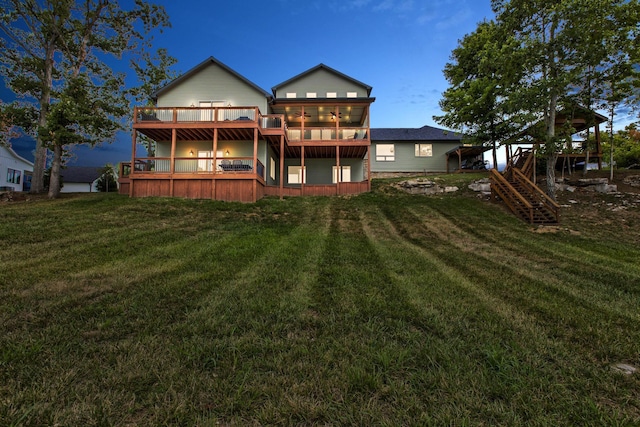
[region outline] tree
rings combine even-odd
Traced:
[[[101,171],[101,175],[98,179],[96,185],[98,192],[114,192],[118,190],[117,183],[115,178],[115,174],[113,166],[111,164],[107,164]]]
[[[624,130],[620,130],[614,133],[613,138],[613,144],[611,144],[611,138],[603,144],[603,149],[612,151],[616,167],[627,167],[636,165],[640,165],[640,131],[638,131],[636,124],[629,124]]]
[[[560,135],[556,131],[556,115],[559,109],[572,104],[586,90],[593,90],[594,85],[602,87],[605,81],[616,83],[625,79],[629,75],[617,74],[602,78],[590,78],[589,84],[585,84],[585,77],[589,71],[598,71],[605,66],[607,58],[627,49],[622,47],[625,43],[636,47],[638,28],[629,26],[629,16],[637,17],[639,6],[637,0],[492,0],[492,7],[496,15],[496,21],[503,31],[512,34],[518,47],[518,61],[513,65],[521,68],[519,82],[511,87],[512,91],[508,95],[514,111],[520,114],[528,113],[541,117],[544,125],[535,138],[543,142],[540,152],[546,157],[547,193],[555,199],[555,170],[558,154],[567,143],[571,129],[564,129]],[[616,92],[625,99],[630,95],[627,89]],[[629,61],[630,55],[617,55],[622,61]],[[601,49],[603,44],[609,49]]]
[[[507,34],[493,21],[485,21],[480,23],[474,32],[465,36],[451,55],[452,62],[446,64],[444,74],[451,86],[444,93],[439,105],[445,114],[441,116],[433,116],[434,120],[440,124],[461,132],[468,139],[479,145],[492,144],[493,164],[497,168],[497,143],[513,133],[518,126],[518,116],[514,115],[507,96],[513,83],[517,81],[517,68],[510,66],[518,53],[513,39]]]
[[[116,0],[3,0],[2,5],[6,13],[0,17],[0,29],[6,36],[0,51],[0,69],[10,87],[16,95],[32,100],[39,113],[36,136],[37,142],[33,191],[40,191],[47,147],[53,151],[49,197],[57,197],[59,193],[59,175],[64,147],[73,144],[93,144],[114,139],[117,130],[124,128],[131,98],[135,92],[125,90],[124,75],[113,71],[113,64],[122,58],[131,57],[138,61],[147,57],[152,42],[151,31],[168,26],[168,18],[162,7],[139,0],[134,0],[132,7],[126,11]]]
[[[131,61],[131,67],[135,72],[142,84],[137,87],[132,89],[131,93],[136,103],[150,106],[154,106],[153,94],[161,88],[179,76],[178,72],[172,71],[170,67],[178,61],[168,54],[167,50],[160,48],[153,57],[145,51],[142,62],[143,65],[136,61]],[[147,157],[155,157],[155,141],[145,135],[139,135],[138,139],[143,145],[147,152]]]

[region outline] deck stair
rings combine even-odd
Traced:
[[[533,172],[533,151],[519,148],[510,161],[502,174],[495,169],[490,172],[492,200],[499,199],[503,201],[516,216],[531,224],[559,224],[559,205],[553,200],[531,180]]]

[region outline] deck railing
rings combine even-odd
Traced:
[[[256,173],[264,179],[264,166],[260,160],[257,161],[257,167],[254,172],[253,162],[253,158],[247,157],[228,157],[215,159],[215,167],[213,157],[176,157],[174,160],[174,174],[214,174],[237,173]],[[164,174],[171,173],[171,159],[166,157],[156,157],[152,158],[136,158],[133,171],[130,162],[123,162],[121,166],[123,173],[123,177],[128,177],[131,173],[135,174],[139,173],[150,174]]]
[[[270,114],[262,115],[258,107],[134,107],[134,124],[175,123],[201,123],[205,122],[209,123],[230,122],[250,122],[258,124],[262,129],[285,129],[286,125],[284,115]]]
[[[360,140],[366,140],[368,136],[366,128],[357,128],[353,127],[336,129],[335,127],[314,127],[310,128],[305,128],[303,132],[301,128],[288,128],[287,134],[290,141],[311,141]]]

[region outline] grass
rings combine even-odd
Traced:
[[[0,425],[607,425],[640,425],[640,374],[624,375],[611,368],[616,362],[640,366],[640,231],[606,211],[607,220],[595,226],[575,207],[563,214],[564,222],[554,233],[541,233],[465,190],[451,196],[425,197],[404,195],[388,185],[393,180],[379,180],[373,192],[355,197],[264,199],[253,205],[157,198],[133,199],[116,195],[67,195],[56,201],[40,200],[0,204]],[[473,176],[440,176],[442,182],[463,187]],[[583,214],[593,215],[594,207],[585,205]]]

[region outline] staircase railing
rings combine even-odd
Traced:
[[[527,176],[531,176],[533,169],[533,153],[532,149],[526,148],[518,147],[516,151],[507,163],[507,164],[503,172],[504,177],[509,181],[512,179],[512,170],[517,168],[523,171]]]
[[[530,202],[520,194],[504,176],[495,169],[490,169],[490,176],[492,183],[491,188],[493,196],[499,196],[514,214],[531,223],[533,223],[534,217],[534,209]]]
[[[519,183],[521,188],[523,189],[530,195],[531,199],[535,200],[539,207],[544,209],[552,215],[555,221],[553,222],[558,222],[559,218],[560,206],[535,184],[522,172],[518,168],[513,169],[515,179]]]

